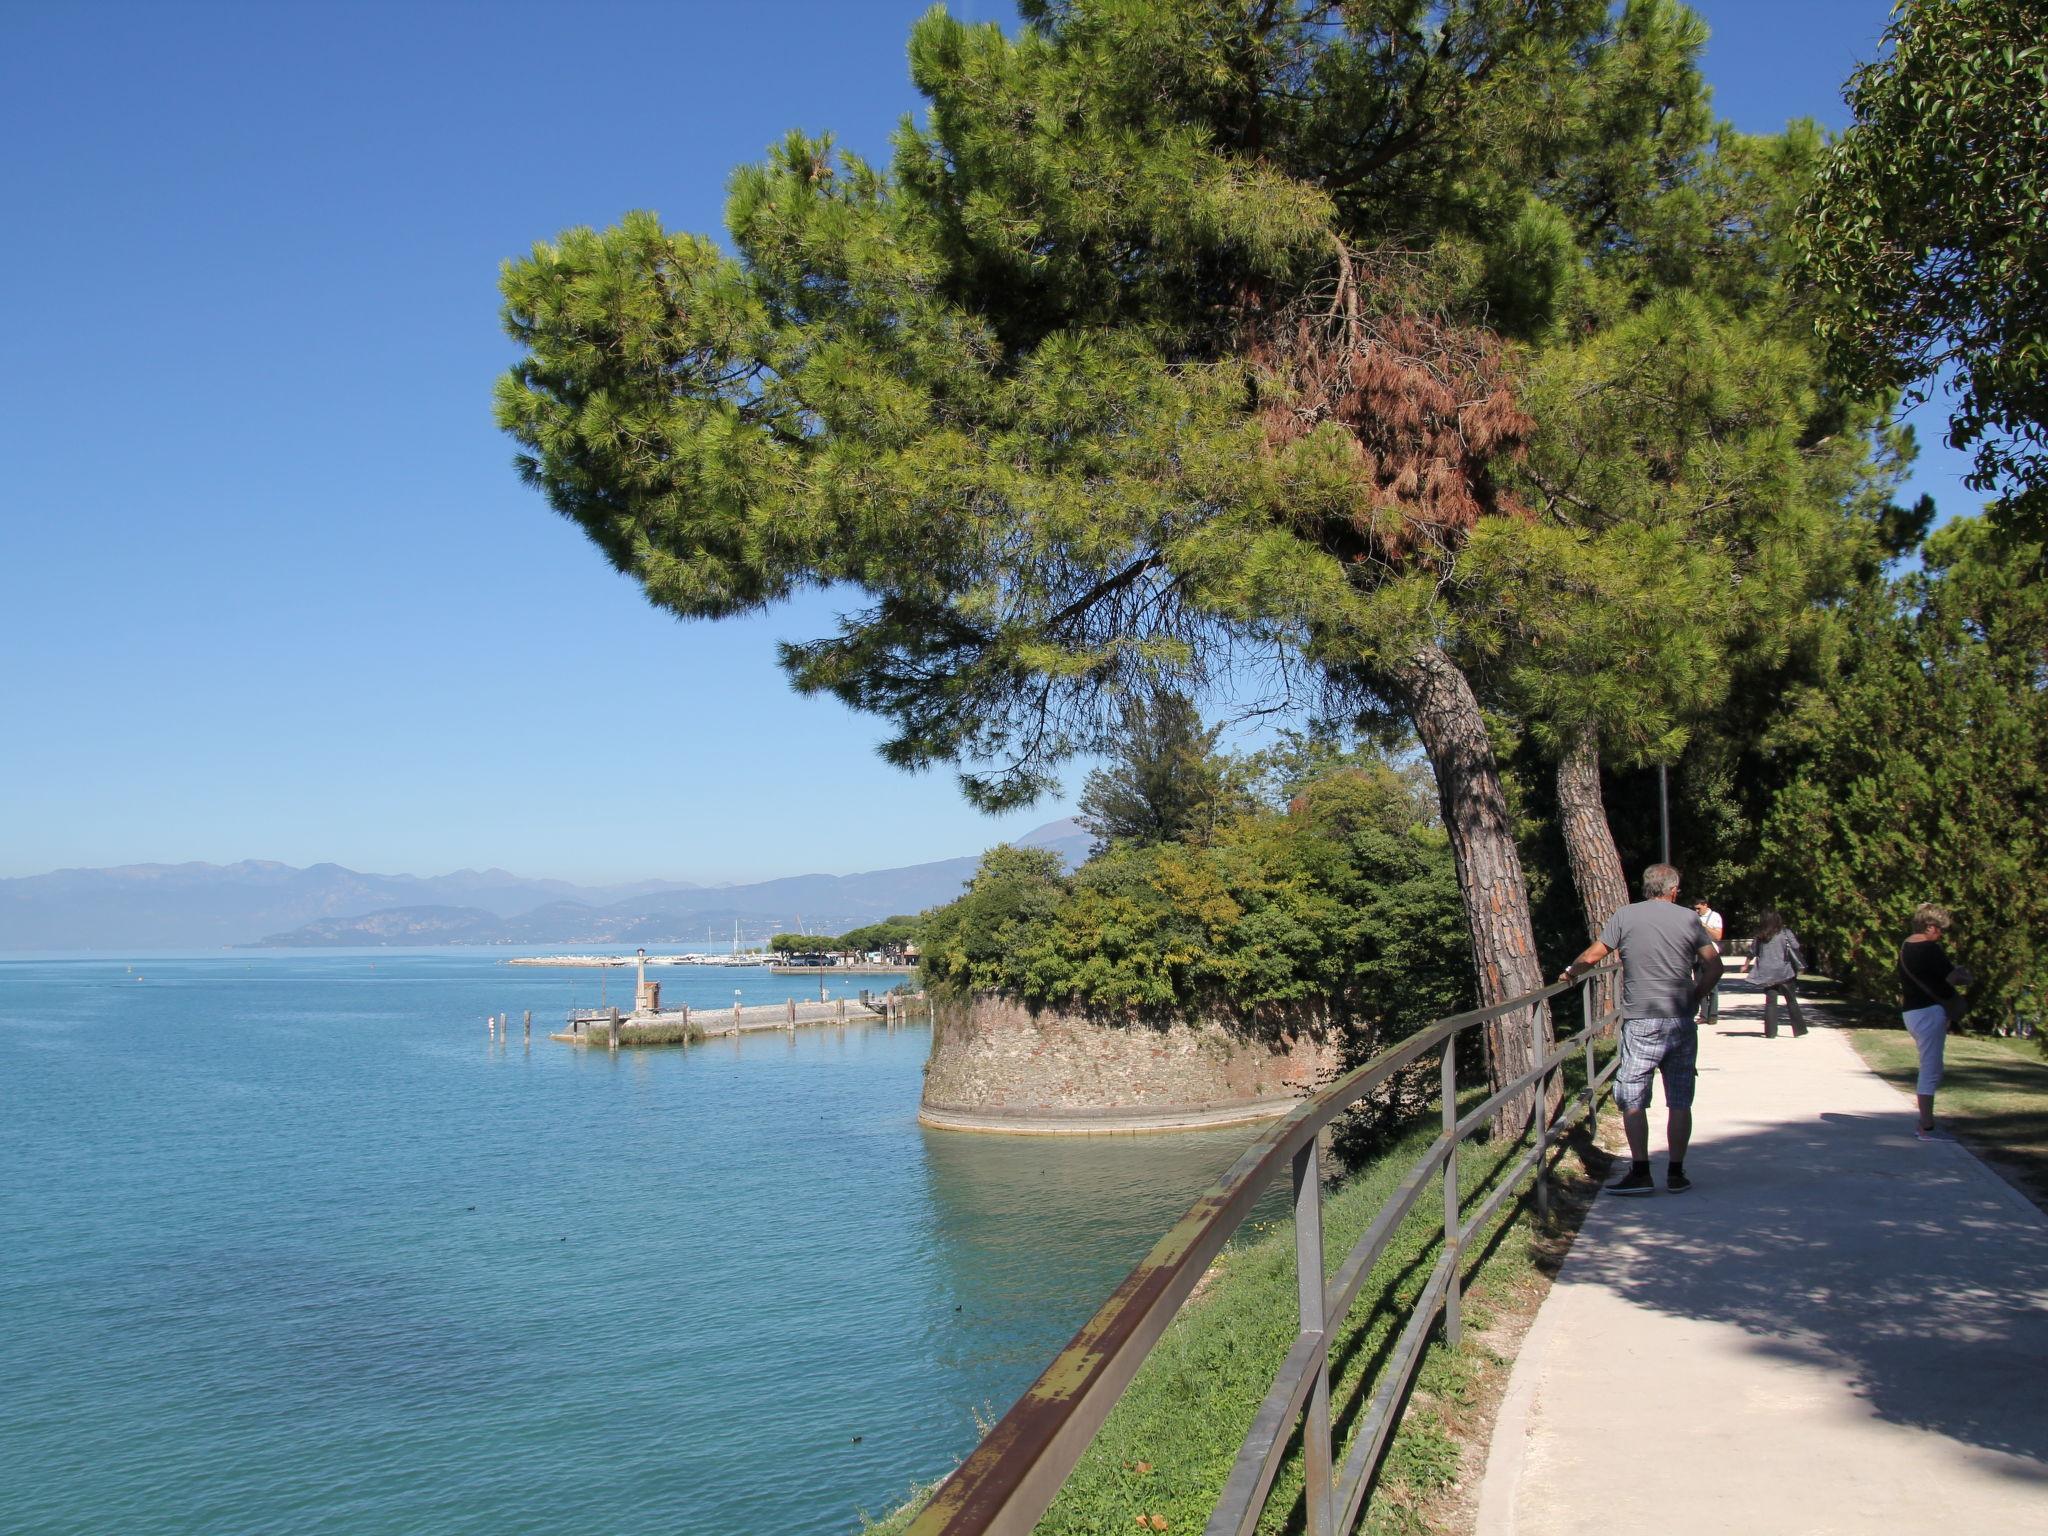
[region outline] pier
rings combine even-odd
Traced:
[[[663,1010],[660,1005],[661,982],[647,980],[646,968],[650,961],[644,949],[638,952],[634,1010],[628,1013],[616,1007],[570,1010],[566,1029],[551,1038],[573,1044],[591,1044],[601,1039],[614,1050],[622,1045],[690,1043],[694,1039],[805,1027],[881,1022],[890,1027],[929,1012],[923,993],[906,996],[892,992],[874,998],[865,988],[859,998],[743,1005],[736,999],[732,1006]]]
[[[854,1023],[896,1025],[929,1017],[929,1003],[923,994],[889,994],[824,1002],[788,1000],[780,1003],[630,1013],[617,1008],[571,1011],[566,1028],[550,1037],[569,1044],[611,1044],[654,1043],[643,1037],[659,1034],[661,1043],[672,1043],[678,1031],[695,1031],[706,1039]]]

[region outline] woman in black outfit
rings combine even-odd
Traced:
[[[1962,1011],[1963,1000],[1958,988],[1968,986],[1974,978],[1968,969],[1954,964],[1945,947],[1945,934],[1953,923],[1949,911],[1933,904],[1921,904],[1913,913],[1910,933],[1902,945],[1897,966],[1902,992],[1903,1021],[1916,1046],[1920,1060],[1916,1094],[1919,1140],[1951,1139],[1935,1126],[1932,1100],[1942,1078],[1946,1034],[1953,1019]]]

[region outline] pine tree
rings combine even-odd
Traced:
[[[1434,768],[1486,1003],[1540,984],[1525,885],[1485,716],[1465,666],[1500,643],[1488,542],[1537,518],[1508,477],[1536,428],[1490,314],[1511,304],[1532,333],[1568,286],[1576,253],[1540,205],[1564,165],[1627,190],[1631,167],[1593,151],[1654,80],[1602,0],[1380,0],[1244,4],[1234,0],[1039,0],[1017,38],[933,13],[916,26],[909,51],[928,119],[902,127],[888,171],[797,135],[734,178],[727,216],[735,256],[634,213],[611,231],[572,230],[504,272],[507,325],[528,353],[499,389],[499,420],[525,446],[521,470],[657,602],[687,615],[736,614],[813,584],[865,594],[834,635],[784,651],[792,679],[894,722],[884,756],[908,769],[954,763],[976,803],[1015,806],[1045,790],[1061,760],[1115,740],[1118,702],[1161,685],[1189,687],[1241,662],[1295,669],[1335,707],[1390,707],[1414,726]],[[1537,1031],[1514,1019],[1489,1035],[1495,1081],[1518,1075]]]
[[[1195,704],[1183,694],[1163,691],[1128,702],[1111,764],[1088,775],[1078,802],[1078,821],[1095,836],[1097,852],[1117,841],[1144,845],[1203,839],[1233,806],[1227,763],[1215,753],[1221,727],[1205,727]]]

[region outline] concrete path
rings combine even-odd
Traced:
[[[1916,1142],[1911,1101],[1866,1069],[1846,1039],[1829,1030],[1763,1040],[1759,996],[1735,980],[1724,987],[1721,1023],[1702,1031],[1695,1142],[1686,1164],[1696,1187],[1680,1197],[1663,1192],[1662,1107],[1651,1111],[1658,1194],[1598,1199],[1518,1358],[1493,1440],[1478,1521],[1479,1536],[1547,1536],[1551,1533],[1940,1533],[2048,1533],[2048,1220],[1960,1145]]]

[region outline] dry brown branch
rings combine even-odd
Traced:
[[[1264,376],[1260,409],[1268,445],[1279,451],[1332,423],[1344,429],[1363,489],[1361,509],[1331,543],[1347,559],[1405,566],[1419,556],[1439,564],[1453,556],[1480,517],[1532,515],[1495,479],[1495,466],[1520,459],[1535,425],[1516,399],[1503,343],[1487,330],[1458,323],[1420,300],[1424,287],[1416,261],[1404,252],[1368,253],[1340,250],[1333,282],[1274,313],[1250,317],[1249,356]]]

